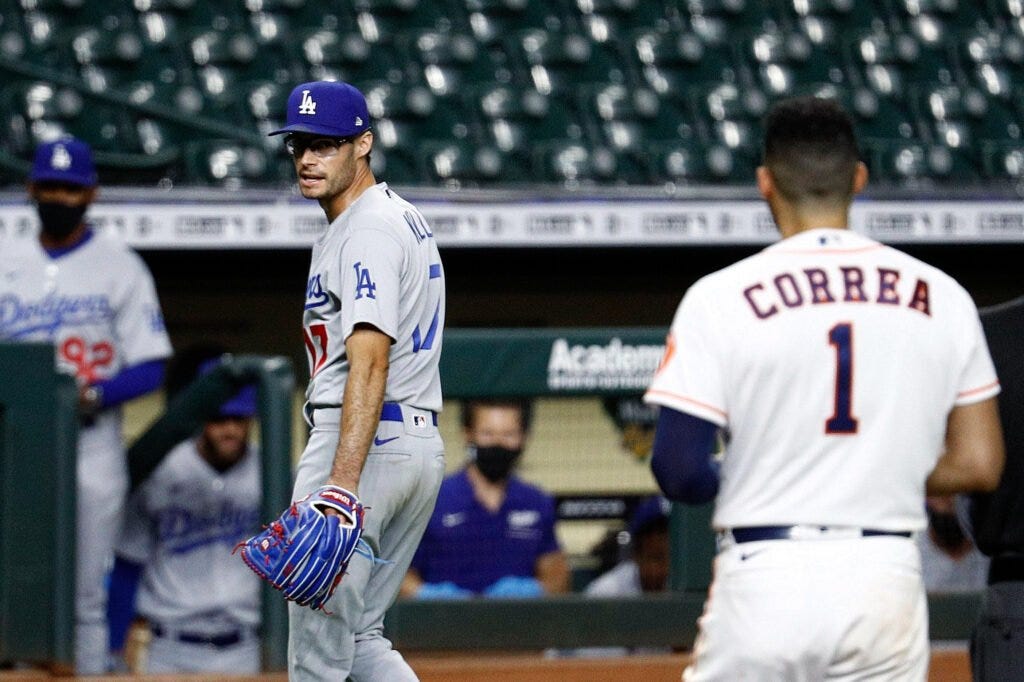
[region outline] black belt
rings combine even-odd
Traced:
[[[1024,581],[1024,557],[1020,556],[998,556],[992,558],[989,568],[988,579],[988,585],[1005,582],[1020,582]]]
[[[244,640],[242,630],[236,630],[212,635],[182,631],[167,632],[161,625],[152,624],[150,630],[155,637],[161,637],[168,636],[183,643],[209,645],[218,648],[222,648],[235,645]]]
[[[747,527],[733,528],[729,531],[735,543],[740,543],[769,540],[791,539],[795,538],[794,531],[800,526],[760,526],[758,527]],[[859,530],[861,537],[884,536],[895,536],[907,538],[912,536],[911,531],[893,531],[873,529],[851,529],[839,527],[820,526],[819,528],[823,533],[833,528],[837,530],[851,531]],[[815,526],[806,526],[811,529]]]

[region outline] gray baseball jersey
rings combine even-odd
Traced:
[[[201,457],[193,439],[176,446],[149,478],[129,499],[123,532],[117,547],[118,555],[144,566],[136,610],[152,622],[190,632],[215,633],[244,626],[256,627],[260,619],[259,577],[230,553],[233,547],[258,529],[261,494],[260,454],[253,445],[239,462],[224,472],[218,472]]]
[[[369,323],[393,339],[385,401],[410,405],[424,410],[441,411],[442,401],[438,368],[445,314],[445,296],[443,271],[437,247],[425,219],[416,208],[381,183],[366,190],[330,227],[323,237],[314,245],[303,319],[304,339],[309,358],[311,378],[306,398],[313,407],[338,407],[349,371],[344,343],[357,323]]]
[[[110,378],[126,366],[169,356],[171,349],[151,276],[141,258],[121,242],[91,231],[79,245],[50,254],[35,240],[14,240],[0,245],[0,340],[54,343],[58,368],[75,376],[80,385]],[[76,628],[76,667],[79,673],[99,673],[105,671],[107,643],[104,576],[108,568],[128,484],[121,431],[120,408],[103,411],[92,424],[81,428],[78,445],[77,518],[89,522],[77,524]]]
[[[314,427],[297,468],[293,498],[300,498],[324,484],[329,475],[340,436],[340,405],[348,373],[344,342],[358,323],[369,323],[393,339],[385,396],[385,408],[359,480],[358,496],[367,508],[362,538],[383,563],[356,553],[337,591],[321,613],[289,603],[289,679],[295,682],[351,678],[365,682],[406,682],[417,677],[382,633],[385,612],[393,601],[430,517],[444,473],[444,446],[436,425],[436,412],[441,409],[439,362],[445,310],[445,288],[440,257],[430,229],[419,212],[382,183],[368,189],[330,226],[326,235],[314,246],[304,314],[304,330],[312,377],[307,394]]]

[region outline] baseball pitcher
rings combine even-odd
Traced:
[[[294,161],[301,195],[318,201],[331,225],[314,247],[305,296],[303,332],[311,372],[305,414],[313,430],[297,468],[293,507],[242,550],[244,560],[290,599],[289,675],[292,681],[314,680],[399,681],[418,678],[382,633],[384,614],[394,599],[431,514],[444,471],[443,444],[436,425],[442,403],[438,368],[445,314],[444,272],[433,234],[420,212],[374,176],[368,163],[374,140],[365,98],[356,88],[341,82],[312,82],[297,86],[289,96],[285,127],[271,134],[286,134],[285,144]]]

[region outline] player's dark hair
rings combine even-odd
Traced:
[[[531,400],[527,399],[505,398],[482,398],[462,402],[461,421],[463,428],[468,429],[472,428],[477,408],[496,407],[513,408],[520,412],[520,422],[524,433],[529,432],[532,420],[533,405]]]
[[[782,100],[772,107],[766,117],[764,127],[764,163],[770,172],[777,190],[783,197],[797,204],[846,204],[851,199],[853,180],[860,157],[852,120],[836,101],[812,96]]]

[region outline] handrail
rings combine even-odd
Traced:
[[[51,68],[17,59],[7,58],[0,60],[0,69],[24,77],[45,81],[77,90],[82,96],[129,108],[152,117],[161,119],[218,136],[263,147],[265,142],[262,136],[235,125],[225,123],[199,115],[181,113],[173,108],[163,105],[132,101],[128,94],[116,88],[112,88],[101,92],[91,90],[82,80]]]

